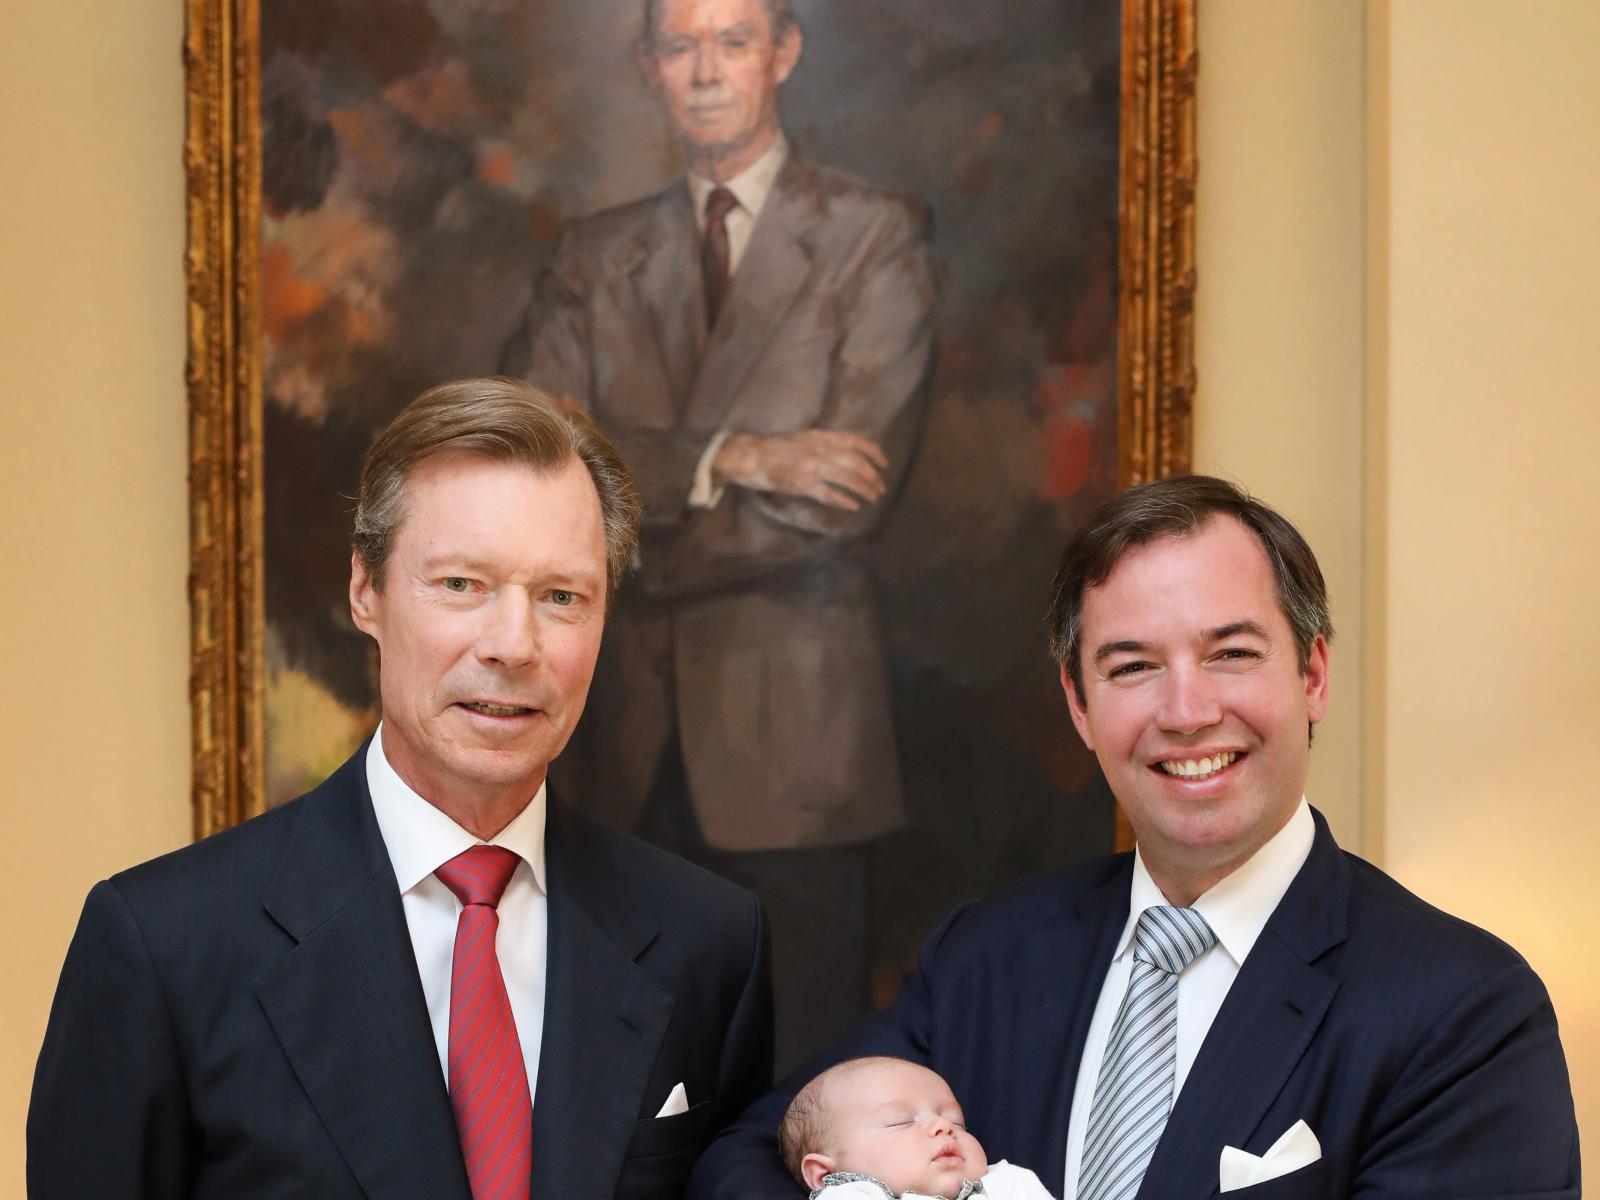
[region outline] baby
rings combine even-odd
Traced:
[[[787,1167],[810,1191],[811,1200],[909,1200],[913,1197],[941,1197],[952,1200],[984,1195],[999,1200],[1050,1200],[1049,1194],[1032,1171],[1002,1162],[990,1166],[978,1141],[965,1129],[961,1109],[944,1079],[926,1067],[898,1058],[872,1057],[847,1060],[816,1077],[795,1097],[780,1126],[780,1148]]]

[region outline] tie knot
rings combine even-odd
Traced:
[[[1141,914],[1135,931],[1136,959],[1154,966],[1169,974],[1178,974],[1194,959],[1215,943],[1216,936],[1204,918],[1193,909],[1168,906],[1152,906]]]
[[[500,846],[478,845],[468,849],[437,868],[434,873],[457,897],[464,906],[478,904],[493,908],[497,906],[508,883],[521,859],[515,852]]]
[[[738,206],[738,201],[728,188],[718,185],[708,194],[705,217],[708,226],[722,222],[731,211]]]

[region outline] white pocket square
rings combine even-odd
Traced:
[[[656,1116],[660,1118],[678,1115],[688,1111],[688,1103],[686,1090],[683,1083],[679,1082],[673,1088]]]
[[[1231,1146],[1225,1146],[1221,1153],[1219,1171],[1221,1192],[1226,1193],[1272,1180],[1318,1161],[1321,1157],[1320,1143],[1304,1120],[1298,1120],[1260,1157]]]

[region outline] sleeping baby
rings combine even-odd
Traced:
[[[976,1195],[998,1200],[1050,1200],[1049,1194],[1032,1171],[1003,1162],[989,1166],[981,1144],[965,1129],[961,1109],[946,1082],[933,1071],[901,1058],[875,1057],[846,1060],[815,1078],[795,1097],[780,1126],[780,1145],[785,1163],[814,1200],[907,1200],[917,1197],[963,1200]]]

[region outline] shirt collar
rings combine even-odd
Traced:
[[[753,222],[758,216],[775,183],[777,176],[787,157],[788,145],[785,136],[780,132],[770,147],[753,163],[741,173],[720,185],[732,192],[740,207],[746,211]],[[690,171],[688,175],[688,183],[693,201],[698,226],[703,226],[709,195],[719,184]]]
[[[397,774],[382,749],[382,723],[369,744],[365,764],[367,779],[379,828],[402,894],[410,891],[447,861],[475,845],[484,843],[418,794]],[[498,845],[515,852],[531,869],[535,885],[541,893],[546,892],[544,843],[547,790],[543,783],[525,808],[487,844]]]
[[[1198,898],[1192,906],[1207,921],[1221,946],[1237,966],[1241,966],[1268,920],[1309,855],[1316,829],[1304,796],[1286,824],[1251,857]],[[1120,960],[1130,949],[1138,918],[1146,908],[1169,904],[1152,878],[1136,846],[1128,918],[1113,957]]]

